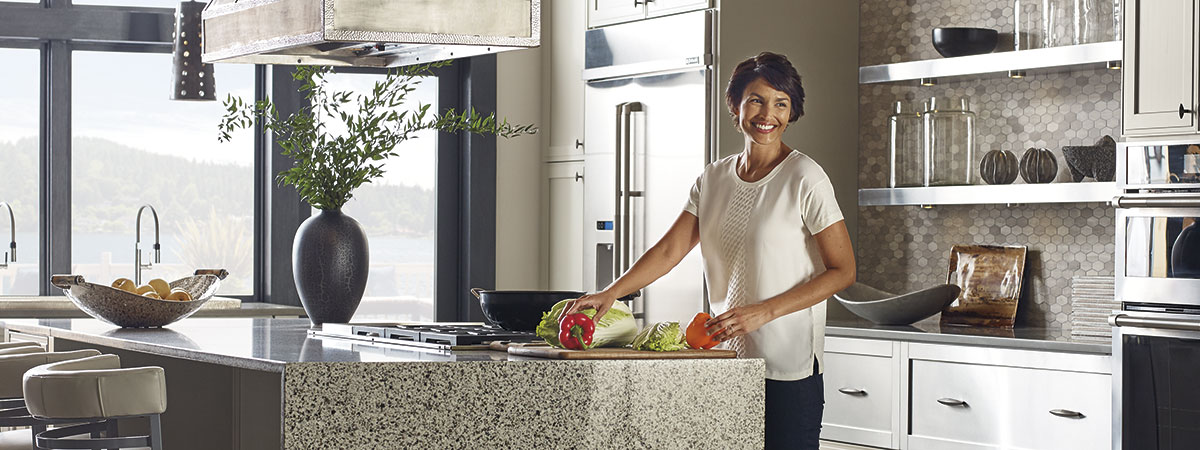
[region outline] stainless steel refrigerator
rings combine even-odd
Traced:
[[[585,289],[602,289],[631,266],[649,248],[662,237],[683,210],[695,180],[715,154],[713,126],[716,97],[713,69],[713,27],[715,11],[707,10],[587,30],[583,77],[586,81],[584,235]],[[705,307],[703,271],[698,247],[670,272],[644,289],[632,305],[635,313],[647,323],[670,320],[686,322]]]

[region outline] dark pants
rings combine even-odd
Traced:
[[[800,380],[786,381],[766,380],[765,437],[765,449],[818,449],[824,400],[822,375],[817,372],[817,364],[814,360],[814,375]]]

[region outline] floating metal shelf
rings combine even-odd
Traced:
[[[1096,182],[1068,183],[1034,184],[981,185],[859,189],[858,201],[860,206],[938,205],[1071,203],[1109,202],[1119,193],[1114,182]]]
[[[859,84],[883,83],[930,78],[944,78],[974,75],[1004,73],[1015,70],[1032,70],[1102,64],[1112,61],[1121,61],[1123,56],[1123,46],[1121,41],[1107,42],[1007,52],[886,64],[860,67],[859,72]]]

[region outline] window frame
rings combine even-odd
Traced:
[[[0,47],[40,50],[39,191],[41,248],[39,252],[39,295],[63,295],[48,282],[50,274],[71,272],[71,79],[71,55],[74,50],[128,52],[170,53],[175,9],[150,7],[72,5],[70,0],[44,0],[40,3],[0,2]],[[471,287],[492,288],[495,283],[495,137],[438,133],[437,154],[436,321],[483,321],[479,303],[467,292]],[[291,246],[297,227],[310,215],[310,207],[301,200],[293,188],[274,184],[275,169],[291,162],[256,122],[254,148],[254,294],[234,297],[245,301],[300,305],[292,279]],[[495,54],[461,59],[437,71],[440,107],[496,111]],[[255,100],[263,100],[269,92],[283,115],[300,107],[304,101],[287,66],[255,65]],[[345,73],[384,73],[384,69],[342,67],[336,70]]]

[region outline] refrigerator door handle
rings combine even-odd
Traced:
[[[623,187],[624,160],[623,156],[627,142],[626,135],[627,120],[626,103],[618,103],[616,107],[615,128],[616,132],[615,141],[615,180],[613,234],[613,253],[612,280],[616,280],[622,273],[624,248],[622,244],[622,236],[625,230],[624,219],[625,213],[623,207],[624,192]]]

